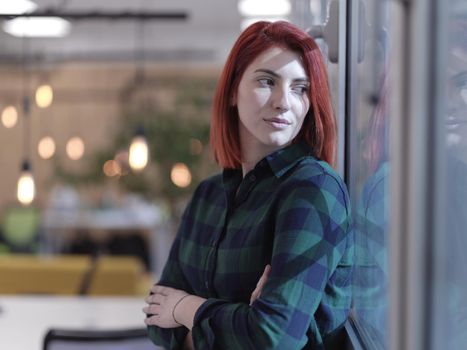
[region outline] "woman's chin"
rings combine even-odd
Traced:
[[[275,147],[284,147],[291,143],[292,139],[283,135],[271,134],[265,141],[264,143]]]

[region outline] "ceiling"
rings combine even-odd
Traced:
[[[21,39],[0,31],[0,64],[19,63],[24,52],[28,58],[38,61],[57,63],[72,61],[133,61],[137,58],[148,61],[185,62],[195,61],[217,63],[223,61],[240,30],[241,17],[237,11],[237,0],[99,0],[33,0],[38,6],[37,12],[52,10],[56,12],[79,13],[96,11],[102,13],[135,12],[144,13],[173,11],[186,13],[188,17],[184,20],[170,20],[152,19],[143,21],[136,19],[122,19],[118,20],[100,19],[73,20],[70,34],[63,38],[39,38]]]

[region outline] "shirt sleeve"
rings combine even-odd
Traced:
[[[186,218],[193,203],[190,203],[185,210],[179,229],[170,251],[168,259],[164,267],[161,278],[157,284],[166,286],[186,291],[190,293],[191,289],[182,272],[179,263],[179,250],[181,237],[187,228]],[[148,326],[148,334],[150,339],[156,344],[161,346],[165,349],[182,349],[185,338],[188,333],[188,329],[185,327],[169,328],[163,328],[156,326]]]
[[[298,349],[310,344],[313,349],[322,347],[322,338],[314,315],[323,297],[327,282],[343,256],[348,244],[347,239],[351,230],[347,193],[341,181],[326,173],[313,178],[296,182],[284,190],[278,205],[276,217],[270,277],[265,285],[261,295],[251,306],[244,303],[233,303],[217,299],[209,299],[197,310],[192,331],[196,349]]]

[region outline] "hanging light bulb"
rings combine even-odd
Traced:
[[[69,158],[73,160],[78,160],[82,158],[84,154],[85,150],[85,145],[83,140],[79,137],[73,137],[71,138],[70,138],[66,145],[66,152]]]
[[[7,128],[11,128],[15,126],[17,122],[18,118],[18,114],[16,108],[13,106],[8,106],[3,110],[1,118],[3,125]]]
[[[136,132],[135,136],[132,140],[129,150],[129,162],[130,166],[133,170],[137,172],[143,170],[146,166],[148,162],[148,158],[149,154],[147,141],[144,135],[144,131],[142,127],[139,127]]]
[[[53,100],[53,90],[51,86],[49,85],[42,85],[37,88],[35,96],[36,101],[37,105],[41,108],[46,108],[50,106]]]
[[[35,194],[35,185],[29,161],[25,160],[22,165],[22,171],[20,177],[18,181],[17,192],[17,197],[20,202],[25,205],[29,204],[34,200]]]
[[[39,142],[38,147],[38,152],[41,158],[44,159],[49,159],[54,155],[56,148],[55,142],[53,138],[49,136],[47,136],[42,138]]]

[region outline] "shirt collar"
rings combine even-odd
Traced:
[[[283,175],[290,169],[295,166],[298,162],[307,156],[312,155],[312,151],[306,144],[302,143],[293,143],[265,157],[262,161],[266,161],[277,178],[281,177]]]
[[[309,146],[302,142],[303,143],[293,143],[268,155],[255,165],[255,171],[259,171],[268,165],[276,177],[279,178],[306,156],[312,155],[312,152]],[[236,188],[242,180],[242,174],[241,169],[224,169],[223,174],[224,184],[228,187]]]

